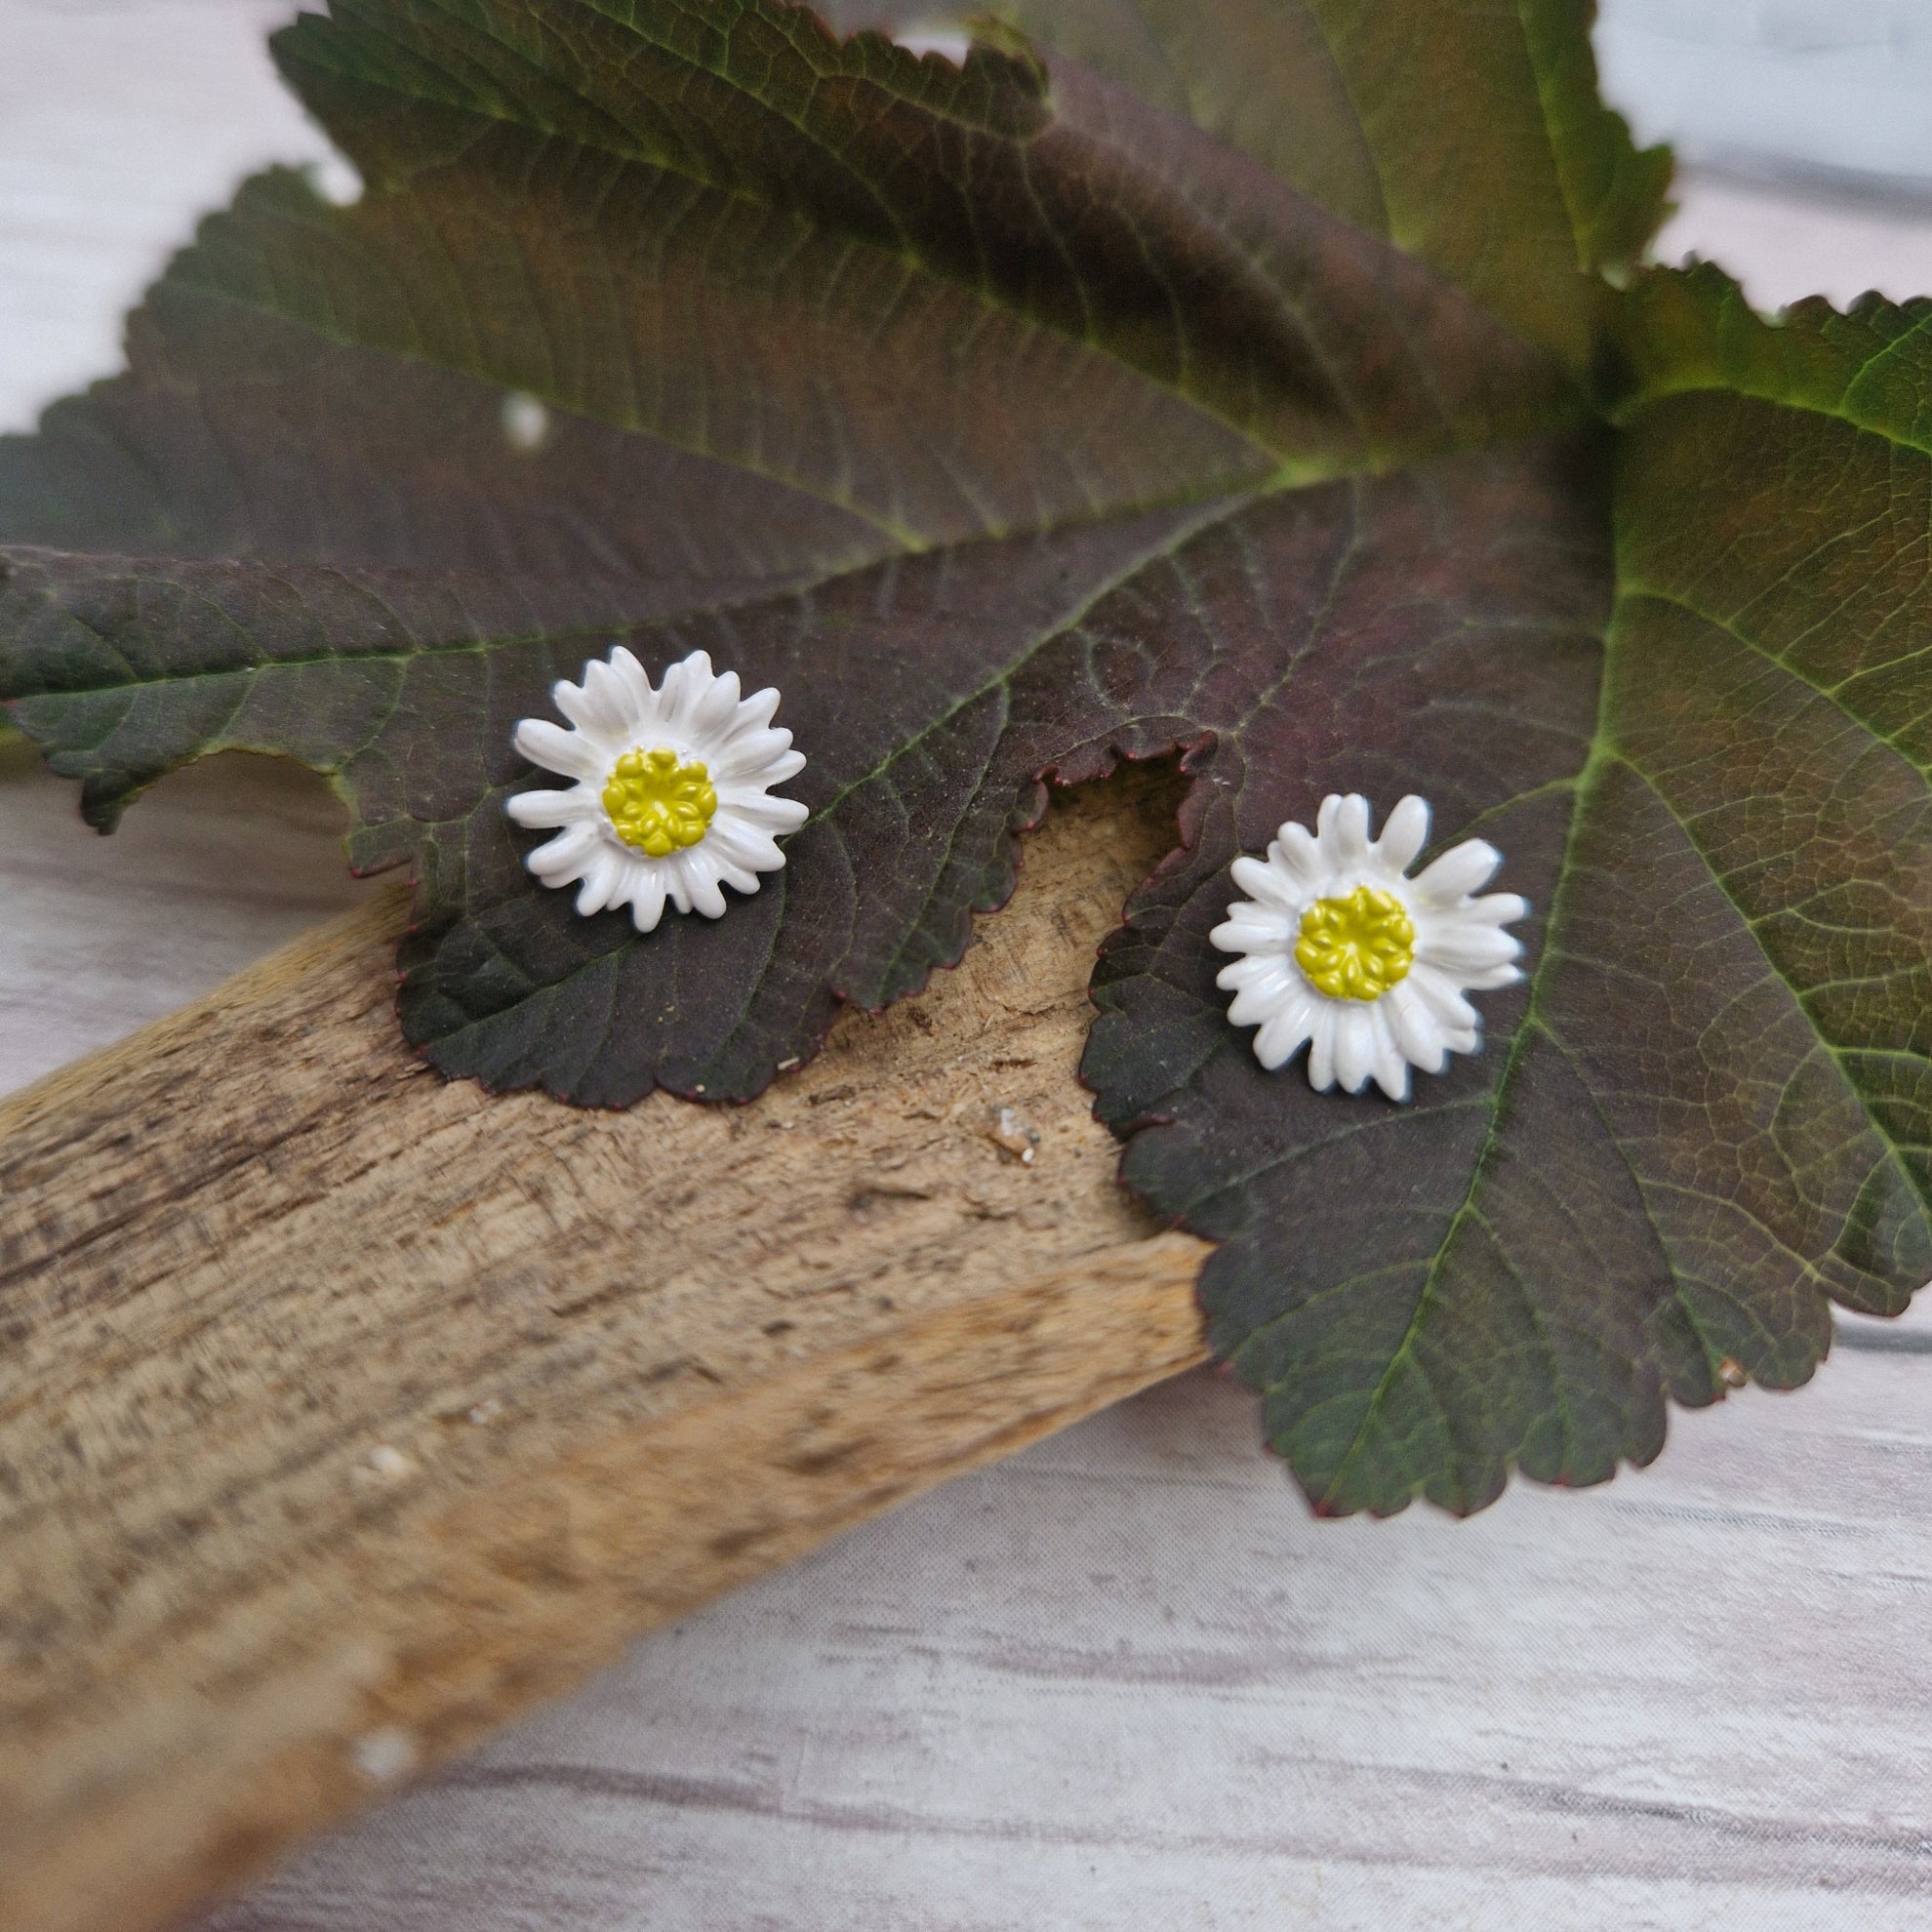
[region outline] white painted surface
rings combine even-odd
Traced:
[[[344,817],[318,778],[279,761],[228,756],[177,775],[131,810],[118,833],[103,839],[79,822],[75,786],[45,777],[29,747],[17,742],[0,746],[0,1092],[10,1091],[171,1011],[318,921],[352,905],[371,888],[348,878],[342,846]]]
[[[1751,1394],[1681,1423],[1664,1466],[1585,1495],[1519,1489],[1468,1524],[1418,1510],[1392,1522],[1313,1523],[1254,1441],[1251,1403],[1208,1375],[1193,1375],[936,1495],[645,1642],[593,1687],[305,1856],[204,1932],[779,1932],[1254,1928],[1376,1932],[1441,1926],[1495,1931],[1901,1932],[1932,1923],[1932,1693],[1921,1652],[1932,1575],[1932,1357],[1846,1350],[1801,1398]]]
[[[1605,88],[1647,141],[1670,140],[1685,159],[1775,177],[1872,175],[1932,194],[1932,116],[1925,108],[1932,83],[1932,5],[1926,0],[1601,0],[1596,42]]]
[[[0,431],[29,428],[45,402],[115,370],[120,360],[121,317],[190,234],[195,218],[224,202],[240,178],[271,159],[299,165],[329,153],[327,144],[275,79],[265,47],[265,31],[296,12],[293,0],[0,0]]]
[[[1879,202],[1827,198],[1811,192],[1786,190],[1711,173],[1687,174],[1675,195],[1679,207],[1661,231],[1653,252],[1660,262],[1675,263],[1691,254],[1718,262],[1740,278],[1757,306],[1772,311],[1812,294],[1823,294],[1843,308],[1870,288],[1901,301],[1932,291],[1932,201],[1914,205],[1907,214]]]
[[[1932,1925],[1932,1677],[1922,1656],[1932,1594],[1932,1308],[1895,1328],[1861,1323],[1802,1396],[1748,1394],[1677,1423],[1662,1465],[1585,1495],[1518,1488],[1470,1524],[1417,1510],[1391,1523],[1315,1524],[1255,1440],[1251,1403],[1209,1376],[1192,1376],[928,1499],[649,1640],[587,1691],[300,1858],[203,1932],[976,1932],[1123,1927],[1497,1932],[1900,1932]],[[16,423],[77,377],[110,370],[118,305],[244,167],[317,151],[256,54],[257,0],[0,0],[0,412]],[[68,791],[0,756],[0,1088],[180,1003],[357,890],[341,876],[332,806],[301,774],[232,763],[167,782],[109,842],[77,825]],[[1813,287],[1932,286],[1932,227],[1695,181],[1666,245],[1724,257],[1770,304]],[[372,1788],[406,1770],[413,1742],[385,1733],[365,1742]]]

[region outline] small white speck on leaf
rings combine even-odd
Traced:
[[[471,1425],[481,1427],[489,1426],[502,1418],[504,1412],[504,1405],[499,1397],[491,1396],[469,1408],[466,1413],[466,1419]]]
[[[371,1450],[363,1466],[362,1473],[385,1481],[399,1481],[416,1472],[417,1465],[407,1454],[392,1445],[381,1444]]]
[[[386,1726],[367,1733],[354,1743],[352,1753],[358,1769],[373,1783],[388,1783],[404,1775],[416,1764],[418,1754],[416,1741],[408,1730],[395,1726]]]
[[[361,200],[366,186],[359,172],[345,157],[332,153],[322,159],[306,164],[302,172],[313,191],[328,205],[339,208],[351,207]]]
[[[550,412],[539,398],[526,392],[516,391],[505,396],[502,412],[502,421],[504,437],[511,447],[521,453],[530,454],[540,450],[548,439],[551,425]]]

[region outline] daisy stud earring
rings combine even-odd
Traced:
[[[1359,793],[1325,797],[1313,835],[1298,823],[1284,824],[1264,859],[1238,858],[1231,868],[1234,884],[1251,897],[1233,902],[1209,938],[1218,949],[1243,955],[1219,973],[1217,985],[1235,993],[1228,1018],[1236,1026],[1257,1026],[1253,1049],[1265,1068],[1279,1069],[1306,1042],[1309,1084],[1359,1093],[1371,1078],[1394,1102],[1409,1100],[1411,1067],[1440,1073],[1450,1054],[1479,1051],[1481,1018],[1465,994],[1516,982],[1521,945],[1504,929],[1529,910],[1515,894],[1475,895],[1502,864],[1502,856],[1483,839],[1466,839],[1412,879],[1405,874],[1429,837],[1429,807],[1410,795],[1394,806],[1379,841],[1370,839],[1371,806]]]
[[[552,699],[573,729],[543,719],[522,719],[512,736],[516,749],[533,763],[575,782],[566,789],[525,791],[509,798],[504,809],[517,825],[559,831],[526,857],[528,869],[547,887],[579,883],[576,911],[585,915],[626,905],[640,934],[656,929],[667,899],[678,910],[717,918],[726,912],[725,884],[746,895],[759,890],[759,875],[785,866],[778,836],[797,829],[809,815],[804,803],[770,795],[769,787],[796,775],[807,760],[791,747],[791,734],[770,724],[781,698],[774,688],[742,699],[736,672],[714,673],[707,654],[696,651],[668,667],[656,688],[630,651],[618,646],[607,661],[586,663],[581,685],[559,680]]]

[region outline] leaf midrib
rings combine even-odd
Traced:
[[[1619,603],[1645,600],[1667,605],[1711,625],[1831,705],[1850,725],[1873,745],[1884,747],[1923,779],[1932,780],[1932,765],[1905,748],[1864,715],[1848,705],[1840,695],[1846,686],[1876,671],[1893,669],[1902,660],[1894,660],[1880,665],[1862,667],[1837,685],[1824,685],[1782,653],[1741,625],[1738,620],[1709,609],[1684,592],[1668,590],[1646,582],[1620,586]],[[1924,646],[1912,655],[1924,656]]]
[[[1620,404],[1606,405],[1608,418],[1627,428],[1638,414],[1681,397],[1711,395],[1735,397],[1769,407],[1823,418],[1920,457],[1932,458],[1932,438],[1916,438],[1884,420],[1855,413],[1846,400],[1871,370],[1900,345],[1894,341],[1864,359],[1840,390],[1838,400],[1772,388],[1747,371],[1707,373],[1688,366],[1657,376],[1636,395]],[[1932,332],[1932,316],[1906,333]],[[1752,313],[1759,327],[1771,327]]]

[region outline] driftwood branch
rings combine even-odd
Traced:
[[[1116,1149],[1075,1080],[1093,947],[1172,834],[1172,790],[1142,774],[1073,798],[1030,843],[1023,888],[955,972],[888,1016],[846,1015],[825,1053],[749,1107],[708,1109],[660,1099],[620,1116],[441,1083],[402,1047],[389,1010],[400,891],[231,982],[212,999],[0,1106],[0,1924],[52,1932],[149,1927],[238,1877],[397,1775],[425,1767],[608,1660],[625,1639],[958,1471],[988,1461],[1202,1357],[1192,1286],[1202,1245],[1151,1228],[1115,1187]]]

